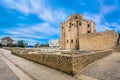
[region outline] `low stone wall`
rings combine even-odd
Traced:
[[[27,59],[34,61],[38,63],[43,64],[55,69],[71,74],[73,74],[73,75],[77,73],[84,68],[89,64],[96,60],[108,55],[112,53],[112,51],[100,51],[96,52],[89,53],[77,54],[70,54],[72,55],[66,54],[29,54],[27,53],[19,54],[15,52],[13,52],[11,53]]]
[[[117,46],[113,48],[113,51],[118,52],[120,52],[120,46]]]
[[[73,63],[72,66],[73,64],[72,70],[73,68],[73,74],[75,74],[79,72],[81,70],[87,66],[91,63],[94,62],[94,61],[104,57],[110,54],[112,54],[112,51],[110,50],[106,51],[101,51],[90,53],[84,54],[79,56],[75,56],[72,62]]]

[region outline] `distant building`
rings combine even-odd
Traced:
[[[2,39],[1,44],[6,46],[7,44],[7,40],[3,40]]]
[[[3,37],[1,40],[1,45],[4,46],[12,46],[13,45],[13,41],[15,41],[10,37]]]
[[[59,40],[57,39],[55,40],[50,40],[49,43],[49,47],[59,47]]]

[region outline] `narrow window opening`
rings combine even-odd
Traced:
[[[77,19],[78,19],[77,15],[76,18]]]
[[[88,31],[88,33],[91,33],[91,31]]]
[[[73,22],[71,25],[73,26]]]
[[[64,29],[63,25],[62,28],[63,29]]]
[[[67,42],[68,44],[68,39]]]
[[[88,29],[90,26],[90,24],[88,24]]]
[[[73,40],[71,40],[71,43],[73,43]]]
[[[81,26],[82,24],[80,21],[79,25]]]

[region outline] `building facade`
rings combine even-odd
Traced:
[[[83,15],[75,14],[70,16],[69,16],[67,21],[62,22],[60,25],[60,48],[62,49],[66,49],[75,50],[80,49],[79,45],[80,41],[79,43],[80,39],[79,41],[80,38],[79,38],[81,34],[86,34],[93,33],[97,32],[95,30],[95,23],[93,21],[89,20],[87,20],[83,19]]]
[[[117,45],[120,46],[120,34],[118,34],[118,36]]]
[[[98,32],[91,34],[87,35],[89,34],[84,34],[80,35],[79,41],[80,43],[79,44],[80,50],[84,51],[88,50],[86,51],[97,50],[103,50],[112,49],[116,47],[118,42],[118,35],[115,31],[111,30],[107,30],[102,32]]]
[[[15,41],[10,37],[3,37],[1,40],[1,45],[4,46],[12,46],[13,45],[13,41]]]
[[[50,40],[49,43],[49,47],[59,47],[59,40],[57,39],[55,40]]]

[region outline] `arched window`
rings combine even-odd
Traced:
[[[82,24],[82,22],[79,22],[80,27]]]
[[[75,18],[78,19],[77,15]]]
[[[88,33],[91,33],[91,31],[88,31]]]
[[[67,44],[69,42],[67,39]]]
[[[73,43],[73,39],[72,38],[71,43]]]
[[[62,28],[63,29],[64,29],[63,25]]]
[[[87,26],[89,29],[90,25],[90,24],[88,24]]]

